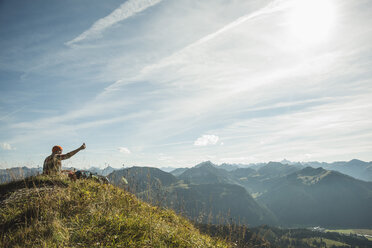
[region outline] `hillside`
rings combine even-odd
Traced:
[[[245,188],[249,193],[253,194],[259,192],[264,192],[266,189],[268,185],[262,178],[256,170],[249,168],[238,168],[230,173],[237,183],[245,187]]]
[[[36,176],[20,181],[0,185],[0,228],[1,232],[0,247],[228,247],[227,243],[212,238],[206,235],[202,235],[190,222],[171,211],[154,207],[137,199],[134,195],[111,185],[103,185],[90,180],[79,180],[75,182],[59,177]]]
[[[187,168],[178,168],[176,169],[175,169],[169,172],[170,173],[175,176],[176,176],[176,177],[180,175],[187,170],[189,169]]]
[[[313,226],[336,227],[347,227],[372,228],[372,183],[361,181],[335,171],[331,171],[320,168],[307,167],[299,171],[293,173],[276,181],[271,190],[258,197],[277,217],[280,223],[284,223],[290,226]]]
[[[202,223],[227,223],[231,222],[238,223],[243,223],[253,227],[262,224],[277,224],[275,216],[267,209],[263,206],[257,203],[247,191],[242,187],[238,185],[217,183],[219,184],[188,184],[190,185],[184,184],[174,185],[166,189],[167,192],[164,202],[168,206],[192,219]]]

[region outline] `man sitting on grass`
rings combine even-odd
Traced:
[[[79,148],[68,153],[64,154],[62,154],[62,150],[63,150],[61,146],[54,146],[52,150],[52,154],[45,159],[43,167],[43,174],[51,175],[60,174],[62,165],[61,161],[67,159],[68,159],[74,155],[81,150],[85,149],[86,147],[85,143],[79,147]]]

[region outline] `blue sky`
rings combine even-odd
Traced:
[[[56,143],[69,152],[85,142],[88,148],[63,164],[67,166],[88,167],[144,165],[161,167],[170,166],[176,167],[191,166],[206,160],[218,163],[247,163],[287,159],[295,161],[332,161],[353,159],[372,160],[372,30],[372,4],[366,0],[351,1],[343,0],[274,0],[270,1],[222,0],[105,0],[47,0],[2,0],[0,7],[0,167],[27,166],[39,166]]]

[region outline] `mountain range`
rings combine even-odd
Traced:
[[[263,224],[278,225],[288,227],[302,227],[311,226],[368,228],[372,228],[372,182],[366,182],[341,173],[337,171],[328,170],[321,167],[315,168],[301,164],[284,164],[276,162],[272,162],[255,167],[240,167],[226,170],[210,162],[206,161],[191,168],[175,169],[175,175],[153,168],[147,168],[137,175],[139,168],[135,167],[115,171],[108,176],[113,184],[120,186],[122,176],[129,178],[129,185],[140,185],[135,193],[144,200],[156,201],[161,205],[172,208],[190,218],[206,223],[215,223],[232,221],[247,224],[253,226]],[[144,171],[147,175],[143,175]]]

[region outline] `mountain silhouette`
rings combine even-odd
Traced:
[[[326,170],[320,167],[318,168],[306,167],[306,168],[288,175],[277,180],[270,190],[261,195],[258,199],[264,203],[275,215],[278,218],[279,222],[289,226],[314,226],[337,227],[357,227],[372,228],[372,183],[359,180],[343,174],[339,172]]]

